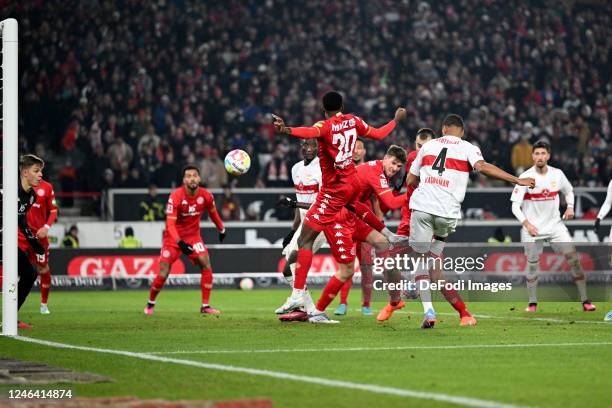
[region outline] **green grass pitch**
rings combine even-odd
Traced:
[[[420,330],[421,305],[413,301],[386,323],[377,323],[374,317],[362,317],[357,310],[359,290],[351,292],[349,313],[339,325],[285,324],[278,322],[272,311],[285,300],[287,290],[215,290],[212,297],[213,305],[223,312],[220,318],[199,316],[199,291],[189,290],[165,290],[160,294],[155,316],[144,316],[142,312],[147,296],[145,291],[91,292],[52,292],[50,302],[51,316],[38,315],[38,293],[32,293],[19,317],[35,325],[33,330],[20,332],[24,336],[68,344],[141,353],[160,353],[154,356],[282,373],[277,378],[194,366],[79,350],[62,349],[0,337],[0,356],[40,362],[112,377],[115,383],[69,385],[75,396],[136,396],[149,399],[228,399],[268,397],[279,407],[354,407],[407,406],[432,407],[457,405],[435,396],[473,398],[473,406],[489,401],[495,407],[504,405],[551,407],[606,407],[612,404],[612,323],[604,323],[601,319],[612,303],[599,303],[596,313],[582,313],[579,303],[542,303],[536,316],[523,312],[524,302],[484,302],[468,304],[478,318],[478,327],[460,327],[456,313],[446,303],[436,302],[440,322],[433,330]],[[385,392],[383,388],[354,389],[326,384],[328,380],[418,392],[422,398]],[[6,397],[9,389],[64,388],[68,386],[4,386],[0,387],[0,399]],[[325,384],[285,379],[283,372],[322,380]],[[379,310],[383,303],[375,302],[372,309]],[[355,349],[351,351],[337,351],[343,348]]]

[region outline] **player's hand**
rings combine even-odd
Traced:
[[[594,229],[597,234],[599,234],[600,226],[600,221],[602,221],[598,218],[597,217],[594,223]]]
[[[280,207],[297,208],[297,201],[294,199],[290,197],[286,196],[281,196],[281,197],[276,204],[276,207]]]
[[[283,249],[287,247],[293,238],[296,231],[294,230],[292,230],[283,240],[282,245]]]
[[[394,119],[396,122],[400,122],[404,120],[406,118],[407,112],[405,108],[398,108],[395,113],[395,115]]]
[[[183,253],[188,256],[194,253],[194,251],[193,247],[182,240],[179,240],[178,243],[177,243]]]
[[[273,121],[273,125],[274,125],[277,132],[278,133],[289,134],[289,131],[285,124],[283,119],[279,116],[272,114]]]
[[[517,185],[522,186],[526,186],[530,188],[534,188],[535,186],[535,180],[536,179],[528,177],[530,178],[519,178],[517,184]]]
[[[530,235],[530,236],[535,237],[538,235],[538,231],[536,227],[532,224],[530,222],[526,221],[524,225]]]
[[[47,226],[43,226],[36,232],[36,236],[40,239],[43,239],[47,237],[48,235],[49,228]]]
[[[565,212],[562,218],[564,219],[562,220],[570,220],[574,218],[574,213],[573,208],[568,207]]]
[[[226,232],[225,227],[223,230],[219,231],[219,242],[223,242],[223,240],[224,240],[226,236]]]
[[[39,240],[34,238],[35,239],[29,239],[28,241],[30,245],[36,254],[42,255],[45,254],[45,250]]]

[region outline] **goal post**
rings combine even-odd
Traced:
[[[1,81],[2,97],[2,221],[2,266],[3,270],[2,299],[2,334],[6,336],[17,336],[17,303],[18,283],[17,222],[18,188],[18,57],[18,25],[16,19],[7,19],[0,22],[0,35],[2,39],[2,77]]]

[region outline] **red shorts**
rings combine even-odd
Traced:
[[[37,254],[32,248],[25,237],[19,233],[18,242],[18,247],[27,254],[29,258],[31,263],[39,267],[44,267],[48,265],[49,257],[49,243],[48,238],[44,238],[39,240],[41,244],[45,250],[45,254]]]
[[[354,215],[346,209],[342,208],[335,219],[334,223],[322,229],[324,233],[333,255],[337,263],[346,264],[354,262],[356,252],[355,251],[355,246],[353,241],[353,237],[355,229],[355,222]]]
[[[317,195],[316,200],[310,208],[304,218],[304,223],[316,231],[322,231],[327,227],[336,223],[336,218],[344,208],[346,204],[350,203],[358,193],[358,180],[356,174],[346,180],[341,184],[332,184],[327,186],[323,186]]]
[[[159,262],[163,262],[171,264],[175,262],[180,256],[183,253],[177,243],[169,240],[164,240],[160,251]],[[183,240],[193,247],[194,251],[191,255],[187,256],[191,262],[195,264],[198,257],[201,255],[208,253],[207,247],[205,246],[200,236],[196,238],[188,239]]]

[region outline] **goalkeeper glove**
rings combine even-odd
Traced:
[[[290,197],[284,196],[282,196],[279,200],[276,205],[278,207],[282,207],[297,208],[297,201],[294,199]]]
[[[283,249],[289,245],[289,244],[293,238],[296,231],[294,230],[292,230],[283,240],[282,245]]]
[[[192,254],[193,254],[194,250],[193,247],[182,240],[179,240],[178,243],[177,243],[183,253],[188,256]]]
[[[226,236],[226,231],[224,228],[223,230],[219,231],[219,241],[222,242],[223,242]]]
[[[42,255],[45,254],[45,250],[39,240],[35,238],[30,238],[32,239],[28,239],[28,241],[30,245],[36,254]]]

